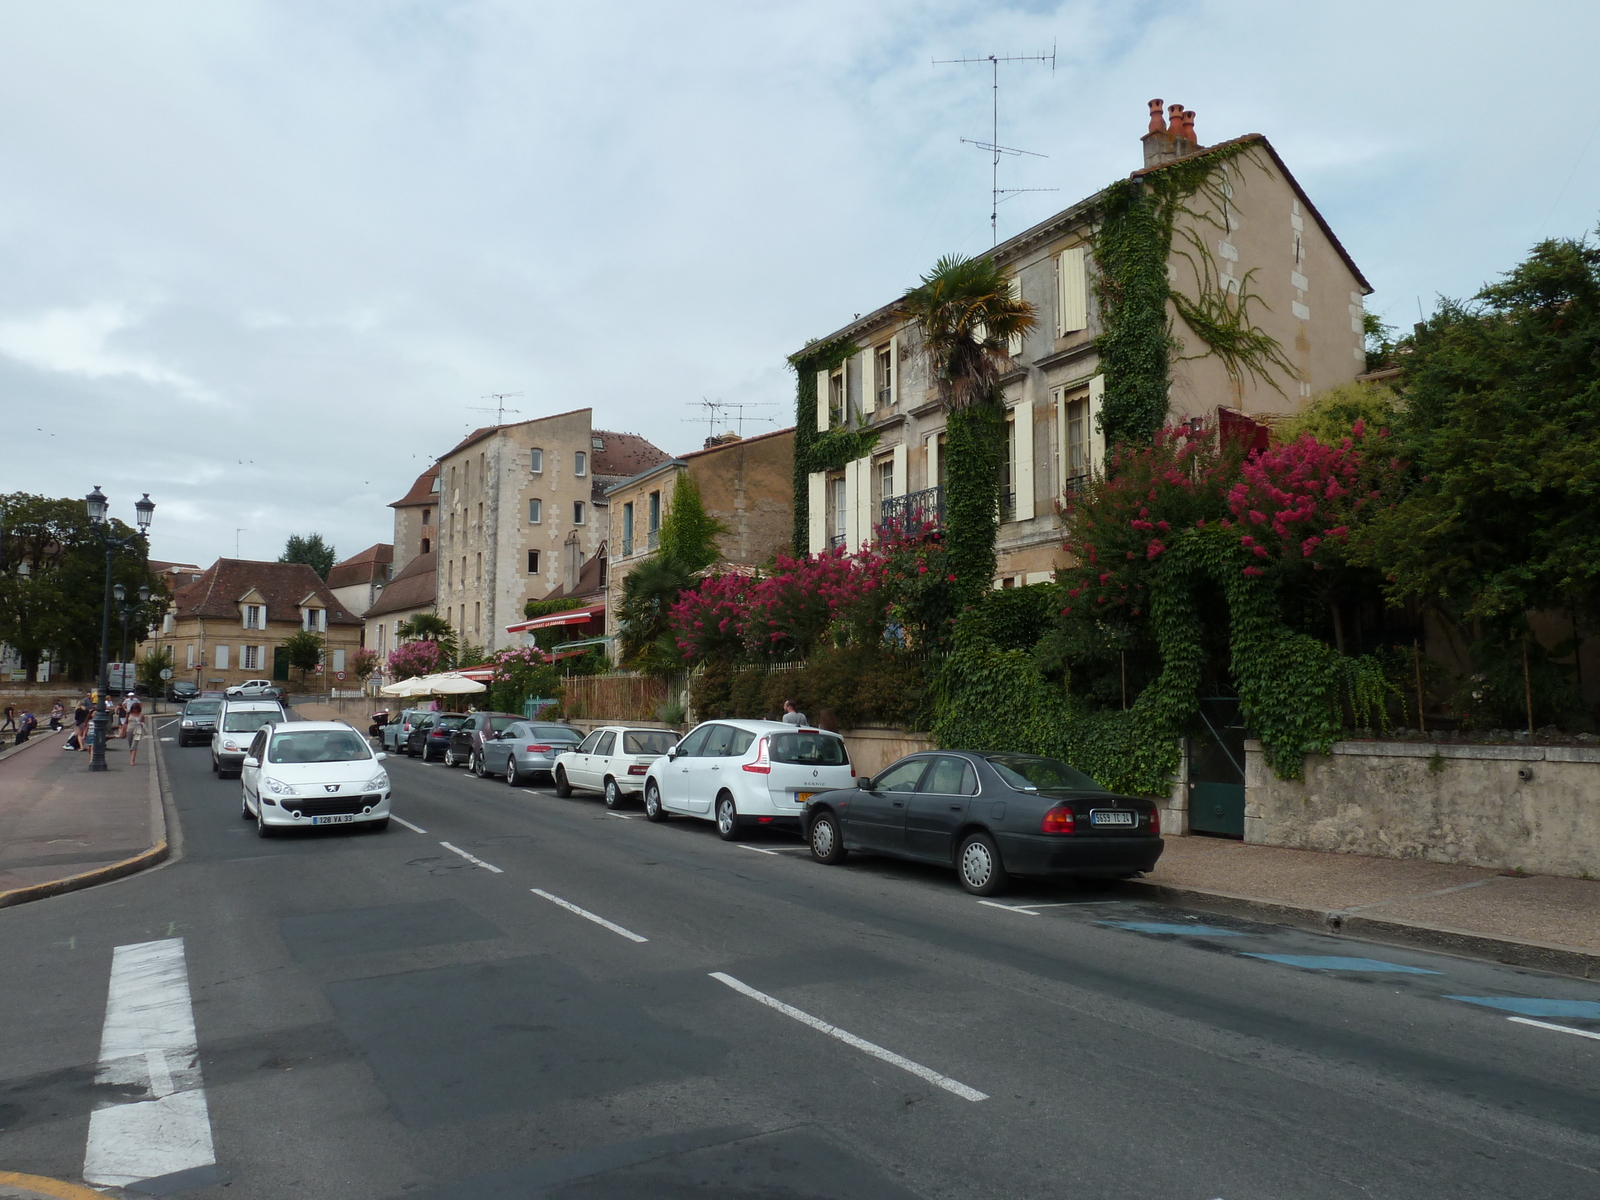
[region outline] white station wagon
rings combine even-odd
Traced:
[[[843,739],[835,733],[776,722],[752,720],[724,720],[704,723],[689,733],[673,750],[650,766],[645,783],[645,813],[651,821],[661,821],[673,813],[713,820],[724,840],[736,840],[749,824],[775,824],[798,829],[808,799],[815,793],[854,786],[855,775]]]
[[[651,764],[672,749],[678,738],[671,730],[619,726],[595,728],[578,747],[559,754],[554,771],[555,791],[558,796],[567,797],[575,787],[603,792],[607,808],[617,808],[624,797],[639,794],[643,789],[645,777]]]

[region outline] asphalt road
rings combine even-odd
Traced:
[[[620,1200],[624,1197],[849,1198],[1134,1197],[1239,1200],[1600,1196],[1600,1039],[1563,1031],[1600,1032],[1600,984],[1153,907],[1105,892],[1028,885],[992,904],[964,895],[949,873],[861,857],[835,869],[812,864],[797,840],[769,832],[726,845],[706,823],[608,815],[598,798],[477,780],[463,771],[391,757],[398,821],[382,835],[331,828],[264,842],[239,816],[239,783],[212,778],[206,750],[163,742],[184,837],[178,862],[114,884],[0,912],[0,1168],[81,1179],[94,1110],[195,1087],[217,1161],[139,1186],[197,1197]],[[96,1081],[116,948],[180,940],[198,1046],[198,1073],[170,1054],[118,1082]]]

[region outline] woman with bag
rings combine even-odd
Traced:
[[[145,723],[140,702],[135,701],[129,710],[126,722],[124,735],[129,743],[130,755],[130,765],[136,764],[139,745],[145,735]]]

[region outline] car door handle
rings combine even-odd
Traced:
[[[897,800],[892,802],[893,807],[899,808],[904,807],[904,801]]]
[[[964,806],[959,804],[953,804],[949,806],[951,811],[955,812],[959,812],[963,810]]]

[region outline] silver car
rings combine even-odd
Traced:
[[[407,739],[422,717],[431,710],[416,708],[409,708],[401,711],[380,730],[381,745],[385,751],[400,754],[405,753]]]
[[[511,786],[519,786],[541,775],[551,776],[557,756],[579,744],[583,737],[578,730],[566,725],[531,721],[516,721],[495,738],[486,738],[478,761],[481,776],[503,775]]]

